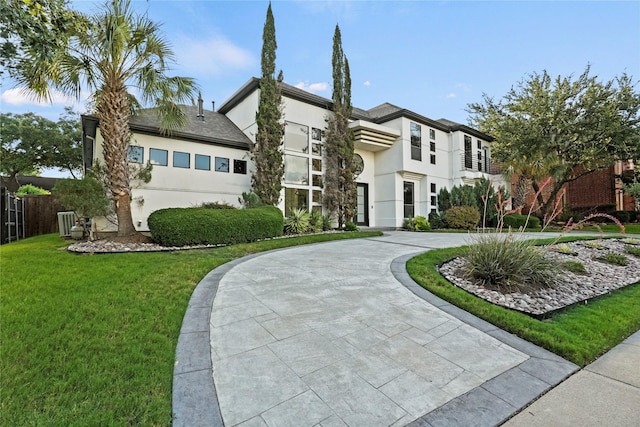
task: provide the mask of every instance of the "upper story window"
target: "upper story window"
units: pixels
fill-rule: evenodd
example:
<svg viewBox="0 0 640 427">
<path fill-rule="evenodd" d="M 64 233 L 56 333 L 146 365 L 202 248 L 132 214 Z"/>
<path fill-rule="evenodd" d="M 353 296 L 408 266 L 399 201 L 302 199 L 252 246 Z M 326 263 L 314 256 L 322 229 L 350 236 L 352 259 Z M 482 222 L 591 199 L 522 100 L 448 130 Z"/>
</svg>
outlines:
<svg viewBox="0 0 640 427">
<path fill-rule="evenodd" d="M 243 160 L 240 160 L 234 159 L 234 173 L 239 174 L 247 174 L 247 162 Z"/>
<path fill-rule="evenodd" d="M 421 153 L 421 147 L 422 143 L 421 134 L 421 126 L 415 123 L 411 122 L 410 125 L 411 150 L 411 159 L 421 161 L 422 158 Z"/>
<path fill-rule="evenodd" d="M 173 154 L 173 165 L 174 167 L 185 168 L 190 168 L 190 154 L 185 152 L 180 152 L 174 151 Z"/>
<path fill-rule="evenodd" d="M 149 153 L 150 163 L 155 166 L 168 166 L 168 151 L 160 149 L 150 148 Z"/>
<path fill-rule="evenodd" d="M 215 171 L 228 173 L 229 171 L 229 158 L 217 157 L 215 157 Z"/>
<path fill-rule="evenodd" d="M 285 129 L 284 145 L 286 150 L 305 153 L 309 153 L 309 139 L 308 141 L 309 130 L 308 126 L 303 125 L 287 121 Z"/>
<path fill-rule="evenodd" d="M 469 135 L 464 135 L 464 167 L 467 169 L 473 169 L 473 164 L 472 143 L 472 139 Z"/>
<path fill-rule="evenodd" d="M 435 130 L 433 129 L 429 129 L 429 133 L 430 137 L 431 140 L 435 140 Z"/>
<path fill-rule="evenodd" d="M 128 161 L 134 163 L 143 163 L 144 159 L 144 151 L 143 147 L 139 146 L 131 146 L 131 144 L 128 148 Z"/>
<path fill-rule="evenodd" d="M 202 170 L 210 170 L 210 166 L 211 161 L 210 156 L 206 155 L 195 154 L 195 169 Z"/>
<path fill-rule="evenodd" d="M 323 137 L 324 131 L 320 129 L 316 128 L 312 128 L 312 139 L 317 141 L 321 141 Z"/>
</svg>

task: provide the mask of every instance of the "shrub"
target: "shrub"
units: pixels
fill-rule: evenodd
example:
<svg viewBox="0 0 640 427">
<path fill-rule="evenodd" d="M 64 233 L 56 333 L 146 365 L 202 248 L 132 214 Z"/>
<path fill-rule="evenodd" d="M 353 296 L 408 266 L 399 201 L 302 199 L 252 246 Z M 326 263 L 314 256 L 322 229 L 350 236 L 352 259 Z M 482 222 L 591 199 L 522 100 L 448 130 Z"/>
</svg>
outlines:
<svg viewBox="0 0 640 427">
<path fill-rule="evenodd" d="M 407 229 L 411 231 L 426 231 L 432 229 L 428 220 L 423 216 L 416 216 L 418 217 L 404 219 L 403 228 Z"/>
<path fill-rule="evenodd" d="M 241 196 L 238 200 L 241 205 L 245 208 L 251 208 L 260 207 L 265 205 L 257 194 L 253 192 L 243 192 Z"/>
<path fill-rule="evenodd" d="M 234 206 L 227 203 L 221 202 L 204 202 L 197 206 L 202 208 L 209 209 L 237 209 Z"/>
<path fill-rule="evenodd" d="M 74 211 L 77 217 L 91 217 L 107 215 L 109 208 L 110 201 L 106 194 L 102 185 L 98 180 L 90 177 L 85 177 L 82 179 L 63 179 L 58 181 L 52 190 L 53 193 L 64 208 Z"/>
<path fill-rule="evenodd" d="M 454 206 L 445 212 L 445 219 L 448 226 L 455 229 L 465 229 L 470 230 L 476 227 L 480 219 L 480 215 L 478 209 L 470 206 Z"/>
<path fill-rule="evenodd" d="M 349 221 L 347 222 L 346 222 L 344 230 L 348 232 L 358 231 L 359 229 L 359 228 L 354 222 L 350 221 Z"/>
<path fill-rule="evenodd" d="M 578 261 L 568 261 L 563 263 L 564 268 L 569 271 L 576 273 L 580 273 L 583 274 L 587 273 L 586 269 L 582 263 Z"/>
<path fill-rule="evenodd" d="M 544 253 L 530 242 L 522 240 L 514 240 L 511 234 L 494 234 L 484 233 L 477 236 L 476 241 L 468 248 L 464 255 L 466 262 L 465 276 L 479 281 L 482 285 L 500 290 L 502 292 L 509 292 L 515 289 L 525 291 L 541 287 L 552 287 L 556 282 L 558 271 L 558 263 L 552 259 L 545 257 Z"/>
<path fill-rule="evenodd" d="M 629 223 L 630 221 L 630 215 L 628 211 L 614 211 L 612 215 L 616 218 L 622 223 Z"/>
<path fill-rule="evenodd" d="M 432 229 L 439 229 L 446 228 L 446 222 L 445 218 L 444 213 L 432 212 L 429 215 L 428 220 L 430 224 Z"/>
<path fill-rule="evenodd" d="M 526 228 L 540 228 L 540 219 L 536 217 L 532 216 L 523 215 L 515 214 L 504 215 L 504 227 L 510 227 L 515 229 Z"/>
<path fill-rule="evenodd" d="M 624 255 L 615 253 L 607 253 L 606 255 L 599 257 L 595 258 L 597 259 L 611 264 L 622 266 L 626 266 L 628 264 L 628 260 Z"/>
<path fill-rule="evenodd" d="M 231 244 L 249 242 L 267 238 L 281 236 L 283 231 L 283 217 L 281 212 L 278 208 L 268 206 L 252 209 L 210 209 L 198 207 L 190 208 L 168 208 L 155 211 L 148 217 L 148 225 L 154 241 L 165 246 L 177 246 L 214 244 Z"/>
<path fill-rule="evenodd" d="M 317 210 L 313 210 L 310 212 L 309 227 L 310 231 L 314 232 L 318 232 L 323 230 L 323 218 L 321 213 Z"/>
<path fill-rule="evenodd" d="M 309 213 L 304 209 L 292 209 L 290 216 L 287 216 L 284 221 L 284 232 L 287 234 L 302 234 L 308 232 L 310 229 L 310 221 L 311 217 Z"/>
<path fill-rule="evenodd" d="M 50 192 L 46 190 L 31 184 L 27 184 L 20 186 L 16 192 L 17 197 L 23 197 L 26 195 L 46 195 L 51 194 Z"/>
<path fill-rule="evenodd" d="M 326 214 L 322 216 L 322 230 L 324 231 L 328 231 L 332 229 L 332 222 L 333 224 L 332 218 L 330 214 Z"/>
<path fill-rule="evenodd" d="M 558 244 L 554 249 L 556 252 L 568 255 L 576 255 L 579 253 L 573 249 L 568 245 L 565 243 L 561 243 L 563 244 Z"/>
</svg>

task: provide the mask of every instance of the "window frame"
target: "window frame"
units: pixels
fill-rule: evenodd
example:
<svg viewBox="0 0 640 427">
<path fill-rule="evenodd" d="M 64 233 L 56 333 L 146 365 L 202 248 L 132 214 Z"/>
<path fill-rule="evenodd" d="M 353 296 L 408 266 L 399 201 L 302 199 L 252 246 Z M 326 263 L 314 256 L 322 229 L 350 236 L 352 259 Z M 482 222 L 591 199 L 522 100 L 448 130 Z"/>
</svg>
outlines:
<svg viewBox="0 0 640 427">
<path fill-rule="evenodd" d="M 197 170 L 201 170 L 210 171 L 211 169 L 211 156 L 207 155 L 199 154 L 195 154 L 194 157 L 194 169 Z M 204 168 L 198 167 L 198 161 L 199 157 L 201 159 L 206 158 L 208 162 L 207 167 L 208 168 Z"/>
<path fill-rule="evenodd" d="M 410 142 L 411 160 L 422 161 L 422 146 L 421 125 L 414 122 L 410 122 Z"/>
<path fill-rule="evenodd" d="M 235 174 L 239 174 L 246 175 L 247 173 L 247 160 L 235 159 L 233 161 L 233 173 Z"/>
<path fill-rule="evenodd" d="M 216 156 L 214 160 L 214 171 L 216 172 L 229 173 L 230 165 L 230 158 Z M 221 163 L 222 161 L 226 161 L 226 168 L 221 167 Z"/>
<path fill-rule="evenodd" d="M 173 151 L 172 162 L 172 167 L 186 169 L 190 169 L 190 163 L 191 157 L 190 153 L 186 152 L 177 151 Z M 187 162 L 187 166 L 176 165 L 176 157 L 177 153 L 179 155 L 186 155 Z"/>
<path fill-rule="evenodd" d="M 143 164 L 144 162 L 144 148 L 143 146 L 133 145 L 129 145 L 127 149 L 127 161 L 130 163 Z M 137 160 L 137 157 L 133 155 L 135 150 L 137 152 L 140 154 L 140 158 L 141 159 Z"/>
<path fill-rule="evenodd" d="M 167 167 L 168 165 L 168 150 L 162 149 L 153 148 L 149 148 L 149 161 L 151 165 L 156 166 L 162 166 Z M 156 162 L 153 158 L 152 153 L 164 153 L 164 163 Z"/>
</svg>

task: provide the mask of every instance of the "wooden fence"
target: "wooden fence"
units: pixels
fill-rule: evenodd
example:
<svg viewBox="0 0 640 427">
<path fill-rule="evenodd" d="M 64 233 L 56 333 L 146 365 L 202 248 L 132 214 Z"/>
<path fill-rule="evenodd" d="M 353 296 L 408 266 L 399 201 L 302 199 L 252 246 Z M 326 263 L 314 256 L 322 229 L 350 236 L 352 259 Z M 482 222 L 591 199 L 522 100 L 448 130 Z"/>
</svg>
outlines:
<svg viewBox="0 0 640 427">
<path fill-rule="evenodd" d="M 2 216 L 2 236 L 0 239 L 1 244 L 28 237 L 58 232 L 58 223 L 57 212 L 66 210 L 57 203 L 53 195 L 29 195 L 19 198 L 7 192 L 5 188 L 2 188 L 2 204 L 1 208 Z"/>
</svg>

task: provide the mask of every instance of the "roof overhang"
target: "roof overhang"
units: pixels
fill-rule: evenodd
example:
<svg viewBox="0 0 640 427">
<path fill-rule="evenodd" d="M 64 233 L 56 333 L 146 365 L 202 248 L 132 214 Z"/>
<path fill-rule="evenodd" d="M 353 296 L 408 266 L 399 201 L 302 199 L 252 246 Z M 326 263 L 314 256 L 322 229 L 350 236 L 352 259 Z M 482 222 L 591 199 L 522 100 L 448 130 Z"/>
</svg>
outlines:
<svg viewBox="0 0 640 427">
<path fill-rule="evenodd" d="M 362 120 L 357 120 L 349 123 L 349 127 L 353 132 L 355 138 L 354 145 L 357 148 L 374 152 L 384 150 L 390 148 L 401 135 L 400 131 L 395 129 Z"/>
</svg>

